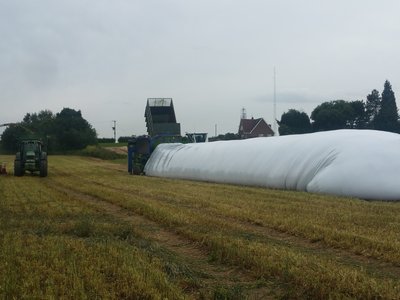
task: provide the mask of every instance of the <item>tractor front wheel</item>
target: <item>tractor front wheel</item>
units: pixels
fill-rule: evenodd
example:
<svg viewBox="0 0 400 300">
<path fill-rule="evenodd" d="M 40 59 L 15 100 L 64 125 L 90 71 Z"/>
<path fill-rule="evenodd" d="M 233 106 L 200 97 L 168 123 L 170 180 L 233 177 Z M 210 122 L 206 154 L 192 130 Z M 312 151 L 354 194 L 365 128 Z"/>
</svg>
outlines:
<svg viewBox="0 0 400 300">
<path fill-rule="evenodd" d="M 47 173 L 48 169 L 47 164 L 47 160 L 41 160 L 40 163 L 40 177 L 46 177 L 48 172 Z"/>
<path fill-rule="evenodd" d="M 19 160 L 15 160 L 14 163 L 14 176 L 23 176 L 24 172 L 21 161 Z"/>
</svg>

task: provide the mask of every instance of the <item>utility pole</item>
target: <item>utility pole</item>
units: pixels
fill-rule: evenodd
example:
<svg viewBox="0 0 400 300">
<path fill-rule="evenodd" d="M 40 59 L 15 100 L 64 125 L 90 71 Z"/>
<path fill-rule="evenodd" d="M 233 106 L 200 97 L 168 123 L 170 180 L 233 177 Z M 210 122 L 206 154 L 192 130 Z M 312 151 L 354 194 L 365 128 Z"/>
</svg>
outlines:
<svg viewBox="0 0 400 300">
<path fill-rule="evenodd" d="M 117 143 L 116 134 L 116 120 L 111 121 L 113 122 L 114 126 L 113 125 L 112 129 L 114 133 L 114 139 L 115 143 Z"/>
</svg>

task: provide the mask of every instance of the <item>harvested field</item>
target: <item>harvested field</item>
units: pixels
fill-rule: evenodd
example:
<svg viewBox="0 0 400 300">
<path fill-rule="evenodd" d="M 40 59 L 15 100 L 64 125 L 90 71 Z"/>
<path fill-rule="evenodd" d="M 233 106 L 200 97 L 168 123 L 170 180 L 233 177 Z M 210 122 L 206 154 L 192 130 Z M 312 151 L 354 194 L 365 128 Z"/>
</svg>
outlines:
<svg viewBox="0 0 400 300">
<path fill-rule="evenodd" d="M 400 299 L 400 203 L 370 202 L 362 200 L 284 191 L 127 175 L 126 166 L 96 159 L 65 156 L 49 156 L 49 177 L 43 178 L 28 175 L 18 178 L 8 175 L 0 178 L 0 298 L 101 298 L 172 299 L 247 299 L 318 298 Z M 0 162 L 6 160 L 9 174 L 12 168 L 12 156 L 0 156 Z"/>
</svg>

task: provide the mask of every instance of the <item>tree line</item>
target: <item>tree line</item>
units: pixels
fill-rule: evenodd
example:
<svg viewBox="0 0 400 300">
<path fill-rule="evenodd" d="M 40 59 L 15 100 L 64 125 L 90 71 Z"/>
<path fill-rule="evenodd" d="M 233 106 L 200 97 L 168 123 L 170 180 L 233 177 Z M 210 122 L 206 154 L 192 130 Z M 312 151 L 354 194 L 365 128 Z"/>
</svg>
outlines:
<svg viewBox="0 0 400 300">
<path fill-rule="evenodd" d="M 96 144 L 97 140 L 97 135 L 95 129 L 83 118 L 80 110 L 76 110 L 69 108 L 64 108 L 61 112 L 54 114 L 49 110 L 43 110 L 38 113 L 27 113 L 21 122 L 13 124 L 5 129 L 1 137 L 2 145 L 3 149 L 7 151 L 16 151 L 17 149 L 19 140 L 26 138 L 32 138 L 41 139 L 47 146 L 49 151 L 61 152 L 65 151 L 82 149 L 91 144 Z"/>
<path fill-rule="evenodd" d="M 400 133 L 400 129 L 399 116 L 395 96 L 390 83 L 387 79 L 384 84 L 384 88 L 381 94 L 375 89 L 366 97 L 366 101 L 360 100 L 352 101 L 336 100 L 319 104 L 312 112 L 310 117 L 304 112 L 292 109 L 282 114 L 280 122 L 277 120 L 279 127 L 279 135 L 300 134 L 321 131 L 344 129 L 372 129 Z"/>
</svg>

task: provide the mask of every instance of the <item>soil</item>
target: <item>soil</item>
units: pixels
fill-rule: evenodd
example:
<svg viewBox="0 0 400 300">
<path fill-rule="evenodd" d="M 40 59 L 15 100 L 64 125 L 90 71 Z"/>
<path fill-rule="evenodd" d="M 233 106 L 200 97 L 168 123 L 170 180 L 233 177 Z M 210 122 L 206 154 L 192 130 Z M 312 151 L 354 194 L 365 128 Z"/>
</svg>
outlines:
<svg viewBox="0 0 400 300">
<path fill-rule="evenodd" d="M 106 149 L 116 153 L 119 154 L 127 154 L 127 147 L 125 146 L 121 146 L 123 147 L 107 147 Z"/>
</svg>

